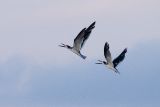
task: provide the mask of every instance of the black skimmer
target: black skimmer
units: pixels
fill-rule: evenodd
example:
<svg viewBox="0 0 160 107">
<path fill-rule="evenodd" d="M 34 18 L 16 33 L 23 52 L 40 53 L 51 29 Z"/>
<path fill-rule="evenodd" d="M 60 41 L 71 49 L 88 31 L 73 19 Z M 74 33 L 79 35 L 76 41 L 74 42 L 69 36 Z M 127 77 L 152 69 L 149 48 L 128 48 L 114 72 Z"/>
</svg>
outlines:
<svg viewBox="0 0 160 107">
<path fill-rule="evenodd" d="M 116 58 L 112 61 L 112 57 L 110 52 L 109 49 L 109 45 L 106 41 L 104 48 L 104 54 L 106 61 L 97 60 L 100 62 L 96 63 L 97 64 L 104 64 L 105 65 L 110 69 L 116 72 L 116 73 L 120 73 L 116 68 L 118 64 L 124 60 L 126 52 L 127 52 L 127 48 L 125 48 L 121 54 Z"/>
<path fill-rule="evenodd" d="M 79 56 L 84 59 L 87 57 L 83 55 L 82 55 L 80 51 L 84 45 L 86 41 L 89 37 L 92 31 L 92 30 L 95 26 L 95 22 L 94 22 L 87 28 L 83 28 L 74 40 L 73 47 L 69 46 L 70 45 L 66 45 L 62 43 L 60 43 L 62 44 L 58 46 L 66 48 L 70 50 L 71 50 L 71 51 Z"/>
</svg>

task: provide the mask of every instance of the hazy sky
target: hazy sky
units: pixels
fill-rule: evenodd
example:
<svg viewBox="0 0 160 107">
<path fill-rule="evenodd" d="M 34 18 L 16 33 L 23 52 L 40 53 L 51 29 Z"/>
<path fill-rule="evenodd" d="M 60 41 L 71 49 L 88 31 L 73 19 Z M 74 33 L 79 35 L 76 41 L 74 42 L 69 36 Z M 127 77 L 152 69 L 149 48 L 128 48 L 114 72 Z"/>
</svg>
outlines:
<svg viewBox="0 0 160 107">
<path fill-rule="evenodd" d="M 70 0 L 66 1 L 44 0 L 1 0 L 0 3 L 0 88 L 0 106 L 5 107 L 136 107 L 159 107 L 160 105 L 159 98 L 160 100 L 160 86 L 159 82 L 160 68 L 160 48 L 159 50 L 160 42 L 160 13 L 160 1 L 156 0 L 94 0 L 78 1 Z M 87 56 L 86 60 L 82 59 L 65 49 L 58 47 L 59 43 L 64 43 L 72 45 L 74 39 L 81 29 L 90 25 L 94 21 L 96 21 L 96 26 L 81 53 Z M 128 47 L 128 52 L 124 61 L 118 68 L 121 73 L 119 76 L 115 74 L 103 66 L 93 64 L 99 59 L 104 59 L 103 53 L 103 49 L 105 41 L 108 41 L 110 45 L 110 50 L 115 58 L 124 48 Z"/>
</svg>

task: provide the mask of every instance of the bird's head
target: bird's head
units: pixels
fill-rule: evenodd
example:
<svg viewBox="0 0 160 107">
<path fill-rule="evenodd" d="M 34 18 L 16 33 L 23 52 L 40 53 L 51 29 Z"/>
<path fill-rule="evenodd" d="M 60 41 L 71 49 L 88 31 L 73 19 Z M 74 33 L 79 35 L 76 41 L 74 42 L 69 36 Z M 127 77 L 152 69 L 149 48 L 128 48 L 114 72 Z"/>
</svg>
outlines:
<svg viewBox="0 0 160 107">
<path fill-rule="evenodd" d="M 66 45 L 62 43 L 60 43 L 62 44 L 58 46 L 66 48 L 68 49 L 72 49 L 72 47 L 68 45 Z"/>
</svg>

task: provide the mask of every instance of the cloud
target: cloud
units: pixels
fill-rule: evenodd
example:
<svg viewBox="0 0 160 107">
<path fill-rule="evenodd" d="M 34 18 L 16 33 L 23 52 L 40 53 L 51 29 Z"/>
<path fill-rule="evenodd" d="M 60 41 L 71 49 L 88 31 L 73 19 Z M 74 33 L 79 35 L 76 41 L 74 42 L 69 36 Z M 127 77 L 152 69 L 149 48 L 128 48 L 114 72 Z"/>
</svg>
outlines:
<svg viewBox="0 0 160 107">
<path fill-rule="evenodd" d="M 0 98 L 3 102 L 0 106 L 7 107 L 18 107 L 22 106 L 27 107 L 32 107 L 36 106 L 43 107 L 57 106 L 62 107 L 70 107 L 74 106 L 81 107 L 86 107 L 90 106 L 97 107 L 97 106 L 104 107 L 108 106 L 113 107 L 135 107 L 133 106 L 142 107 L 153 107 L 151 106 L 159 107 L 159 100 L 160 96 L 159 92 L 160 86 L 158 85 L 159 77 L 159 73 L 160 67 L 156 64 L 160 63 L 158 57 L 160 53 L 160 49 L 158 51 L 159 41 L 154 40 L 156 41 L 152 41 L 139 44 L 133 49 L 128 49 L 128 52 L 124 61 L 118 68 L 121 73 L 120 75 L 116 75 L 105 67 L 100 65 L 96 65 L 93 63 L 97 60 L 95 59 L 91 61 L 86 61 L 75 60 L 75 62 L 65 65 L 58 66 L 54 64 L 48 64 L 40 65 L 32 62 L 23 56 L 14 56 L 4 63 L 0 63 L 0 84 L 1 88 L 0 93 L 1 97 Z"/>
<path fill-rule="evenodd" d="M 0 80 L 1 78 L 0 84 L 1 86 L 0 95 L 5 97 L 6 96 L 15 96 L 23 94 L 25 94 L 25 90 L 26 91 L 29 89 L 25 86 L 30 86 L 27 83 L 29 82 L 30 78 L 28 69 L 30 66 L 25 58 L 21 56 L 12 56 L 14 57 L 10 57 L 7 61 L 0 64 Z"/>
</svg>

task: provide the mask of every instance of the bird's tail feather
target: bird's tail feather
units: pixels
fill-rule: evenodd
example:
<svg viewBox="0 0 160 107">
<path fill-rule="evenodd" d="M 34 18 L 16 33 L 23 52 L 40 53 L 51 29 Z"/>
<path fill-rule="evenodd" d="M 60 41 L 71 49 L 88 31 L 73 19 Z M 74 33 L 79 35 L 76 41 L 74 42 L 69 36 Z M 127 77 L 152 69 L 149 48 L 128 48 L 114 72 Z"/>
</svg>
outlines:
<svg viewBox="0 0 160 107">
<path fill-rule="evenodd" d="M 84 59 L 86 59 L 86 56 L 85 56 L 81 54 L 80 53 L 80 57 Z"/>
<path fill-rule="evenodd" d="M 115 71 L 116 73 L 120 74 L 120 72 L 116 69 Z"/>
</svg>

